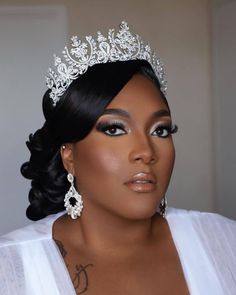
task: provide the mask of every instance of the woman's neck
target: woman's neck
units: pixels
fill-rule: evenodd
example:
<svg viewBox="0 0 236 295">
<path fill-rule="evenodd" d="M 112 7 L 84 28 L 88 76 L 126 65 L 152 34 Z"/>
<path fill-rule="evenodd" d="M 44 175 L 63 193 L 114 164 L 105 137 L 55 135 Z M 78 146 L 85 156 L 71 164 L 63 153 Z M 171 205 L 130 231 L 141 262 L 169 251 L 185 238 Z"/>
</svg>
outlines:
<svg viewBox="0 0 236 295">
<path fill-rule="evenodd" d="M 64 216 L 55 222 L 54 227 L 54 235 L 55 239 L 60 239 L 71 245 L 73 248 L 77 248 L 85 247 L 99 253 L 110 251 L 132 251 L 138 247 L 140 248 L 149 244 L 159 236 L 161 231 L 161 225 L 164 220 L 159 214 L 156 214 L 152 217 L 141 219 L 130 219 L 119 216 L 103 210 L 94 210 L 91 209 L 84 211 L 81 217 L 76 220 L 71 220 L 70 216 Z"/>
</svg>

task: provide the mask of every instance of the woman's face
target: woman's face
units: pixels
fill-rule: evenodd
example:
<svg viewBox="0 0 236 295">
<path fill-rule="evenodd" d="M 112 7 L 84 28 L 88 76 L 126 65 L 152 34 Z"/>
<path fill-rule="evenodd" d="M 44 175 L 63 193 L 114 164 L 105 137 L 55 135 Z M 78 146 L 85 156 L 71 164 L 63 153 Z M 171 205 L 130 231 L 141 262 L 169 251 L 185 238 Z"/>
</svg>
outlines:
<svg viewBox="0 0 236 295">
<path fill-rule="evenodd" d="M 69 144 L 62 155 L 66 169 L 75 175 L 77 188 L 83 198 L 84 204 L 83 214 L 95 214 L 99 211 L 130 219 L 141 219 L 151 217 L 155 212 L 166 192 L 173 168 L 175 153 L 171 135 L 172 123 L 168 108 L 161 96 L 160 92 L 152 81 L 141 75 L 135 75 L 125 86 L 107 107 L 104 113 L 97 121 L 94 127 L 85 139 L 74 144 Z"/>
</svg>

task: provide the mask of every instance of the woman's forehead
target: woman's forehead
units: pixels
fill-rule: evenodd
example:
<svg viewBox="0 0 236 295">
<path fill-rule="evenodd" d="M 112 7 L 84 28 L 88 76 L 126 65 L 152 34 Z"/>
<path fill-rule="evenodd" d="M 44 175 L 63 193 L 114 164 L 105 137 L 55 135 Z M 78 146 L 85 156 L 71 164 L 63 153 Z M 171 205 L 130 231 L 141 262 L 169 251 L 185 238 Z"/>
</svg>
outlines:
<svg viewBox="0 0 236 295">
<path fill-rule="evenodd" d="M 167 106 L 162 96 L 160 91 L 154 82 L 142 75 L 137 74 L 133 76 L 131 80 L 127 83 L 108 105 L 104 112 L 105 113 L 111 113 L 111 109 L 117 109 L 124 110 L 123 114 L 135 112 L 137 110 L 145 111 L 150 109 L 154 112 L 160 109 L 164 109 L 169 111 Z"/>
</svg>

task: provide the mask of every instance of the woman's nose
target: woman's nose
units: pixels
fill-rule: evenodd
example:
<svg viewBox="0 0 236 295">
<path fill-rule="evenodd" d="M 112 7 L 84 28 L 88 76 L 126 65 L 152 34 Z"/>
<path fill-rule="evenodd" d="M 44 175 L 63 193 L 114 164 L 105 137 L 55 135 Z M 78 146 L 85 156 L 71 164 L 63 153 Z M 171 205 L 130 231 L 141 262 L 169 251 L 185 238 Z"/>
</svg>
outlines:
<svg viewBox="0 0 236 295">
<path fill-rule="evenodd" d="M 131 162 L 142 162 L 146 164 L 152 164 L 156 163 L 157 159 L 157 157 L 155 149 L 150 139 L 145 136 L 139 136 L 139 137 L 135 139 L 135 144 L 132 145 L 133 148 L 132 149 L 129 156 Z"/>
</svg>

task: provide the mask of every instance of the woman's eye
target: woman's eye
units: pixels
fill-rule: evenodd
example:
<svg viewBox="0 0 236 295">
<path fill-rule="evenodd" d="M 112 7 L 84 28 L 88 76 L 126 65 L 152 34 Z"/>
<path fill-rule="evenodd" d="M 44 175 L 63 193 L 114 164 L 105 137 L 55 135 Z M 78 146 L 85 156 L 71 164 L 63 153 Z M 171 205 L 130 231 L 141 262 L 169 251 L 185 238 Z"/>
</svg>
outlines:
<svg viewBox="0 0 236 295">
<path fill-rule="evenodd" d="M 172 125 L 174 126 L 158 126 L 154 131 L 153 133 L 152 131 L 152 135 L 154 135 L 162 138 L 166 138 L 170 136 L 171 134 L 176 133 L 178 129 L 177 125 Z"/>
<path fill-rule="evenodd" d="M 104 133 L 111 136 L 115 136 L 125 134 L 125 132 L 121 127 L 115 126 L 110 126 L 109 128 L 108 126 L 106 130 L 104 130 Z"/>
<path fill-rule="evenodd" d="M 117 136 L 122 135 L 128 133 L 125 130 L 125 126 L 124 128 L 123 124 L 105 124 L 101 123 L 97 125 L 97 130 L 102 132 L 106 134 L 106 135 L 113 136 Z"/>
</svg>

